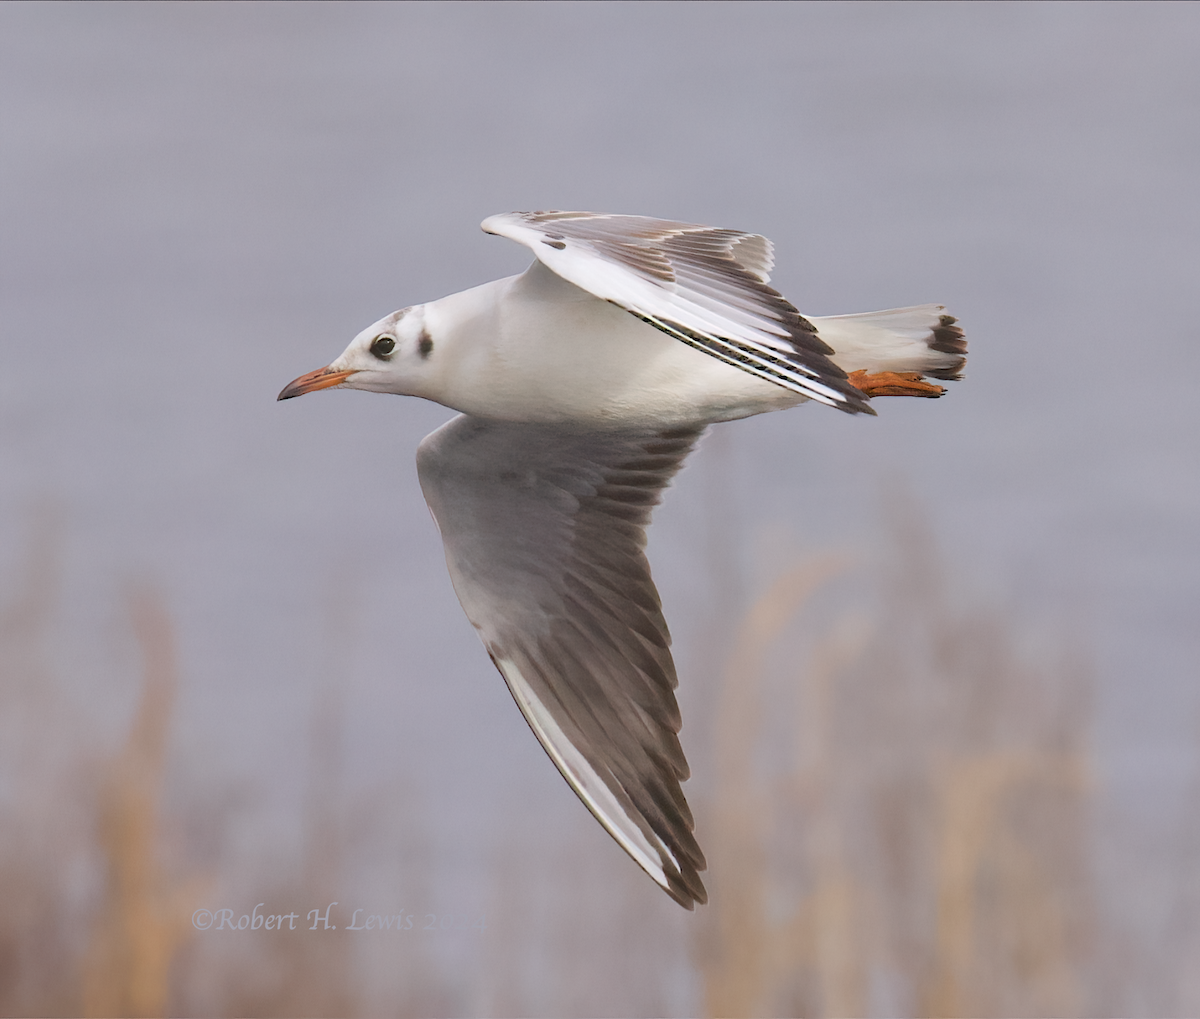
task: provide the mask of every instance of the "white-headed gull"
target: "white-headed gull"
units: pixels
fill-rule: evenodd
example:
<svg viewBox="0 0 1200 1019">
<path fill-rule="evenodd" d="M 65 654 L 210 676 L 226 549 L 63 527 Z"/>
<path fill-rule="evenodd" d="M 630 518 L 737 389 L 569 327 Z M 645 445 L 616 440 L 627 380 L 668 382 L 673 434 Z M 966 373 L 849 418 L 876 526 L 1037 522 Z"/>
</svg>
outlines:
<svg viewBox="0 0 1200 1019">
<path fill-rule="evenodd" d="M 967 351 L 962 331 L 938 304 L 833 318 L 804 316 L 768 284 L 774 256 L 770 240 L 756 234 L 635 216 L 564 212 L 498 214 L 483 221 L 483 231 L 517 240 L 537 256 L 527 272 L 394 313 L 361 332 L 335 361 L 288 384 L 279 400 L 334 387 L 422 397 L 462 412 L 421 442 L 416 459 L 422 490 L 439 528 L 454 589 L 530 727 L 572 788 L 625 851 L 675 900 L 689 909 L 707 897 L 698 872 L 706 868 L 681 785 L 690 772 L 677 736 L 681 726 L 668 630 L 643 549 L 651 511 L 708 424 L 790 407 L 810 399 L 850 413 L 873 413 L 868 399 L 881 395 L 940 396 L 943 390 L 921 378 L 958 379 Z"/>
</svg>

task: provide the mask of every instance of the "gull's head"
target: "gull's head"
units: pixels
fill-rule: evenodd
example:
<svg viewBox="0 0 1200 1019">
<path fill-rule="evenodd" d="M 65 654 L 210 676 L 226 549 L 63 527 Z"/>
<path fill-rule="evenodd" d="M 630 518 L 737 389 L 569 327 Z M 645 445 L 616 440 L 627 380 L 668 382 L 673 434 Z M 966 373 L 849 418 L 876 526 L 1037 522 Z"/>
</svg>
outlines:
<svg viewBox="0 0 1200 1019">
<path fill-rule="evenodd" d="M 380 320 L 358 334 L 341 355 L 327 366 L 301 376 L 290 383 L 281 391 L 277 399 L 284 400 L 326 388 L 346 388 L 404 395 L 421 395 L 424 381 L 428 381 L 435 343 L 425 324 L 424 305 L 400 310 Z"/>
</svg>

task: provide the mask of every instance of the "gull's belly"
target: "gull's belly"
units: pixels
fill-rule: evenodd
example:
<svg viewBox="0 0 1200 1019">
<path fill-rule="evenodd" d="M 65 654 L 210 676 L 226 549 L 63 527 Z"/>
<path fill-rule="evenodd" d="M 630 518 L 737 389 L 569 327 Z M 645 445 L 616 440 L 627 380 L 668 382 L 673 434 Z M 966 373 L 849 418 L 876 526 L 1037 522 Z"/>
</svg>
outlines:
<svg viewBox="0 0 1200 1019">
<path fill-rule="evenodd" d="M 476 320 L 474 341 L 458 346 L 458 380 L 449 381 L 443 402 L 467 413 L 509 420 L 586 423 L 601 426 L 666 426 L 733 419 L 791 406 L 803 401 L 797 394 L 729 365 L 666 334 L 616 306 L 595 297 L 536 266 L 529 273 L 499 282 L 494 313 Z"/>
</svg>

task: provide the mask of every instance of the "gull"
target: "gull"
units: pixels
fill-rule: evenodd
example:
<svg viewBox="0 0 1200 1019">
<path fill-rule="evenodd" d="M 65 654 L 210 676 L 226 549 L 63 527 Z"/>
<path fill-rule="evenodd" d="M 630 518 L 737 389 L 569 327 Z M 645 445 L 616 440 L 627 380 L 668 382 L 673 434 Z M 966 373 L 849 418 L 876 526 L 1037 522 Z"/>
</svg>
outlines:
<svg viewBox="0 0 1200 1019">
<path fill-rule="evenodd" d="M 460 412 L 421 442 L 416 453 L 420 486 L 440 532 L 455 593 L 529 726 L 567 782 L 605 829 L 657 884 L 685 909 L 708 900 L 700 875 L 706 866 L 681 784 L 690 773 L 678 736 L 681 725 L 670 637 L 644 550 L 652 510 L 707 426 L 812 401 L 852 414 L 873 414 L 872 396 L 941 397 L 944 389 L 923 378 L 959 379 L 967 351 L 963 332 L 940 304 L 832 317 L 805 316 L 769 285 L 774 246 L 763 235 L 637 216 L 570 212 L 513 212 L 484 219 L 483 231 L 522 243 L 537 256 L 526 272 L 389 314 L 361 332 L 335 361 L 289 383 L 279 401 L 330 387 L 421 397 Z"/>
</svg>

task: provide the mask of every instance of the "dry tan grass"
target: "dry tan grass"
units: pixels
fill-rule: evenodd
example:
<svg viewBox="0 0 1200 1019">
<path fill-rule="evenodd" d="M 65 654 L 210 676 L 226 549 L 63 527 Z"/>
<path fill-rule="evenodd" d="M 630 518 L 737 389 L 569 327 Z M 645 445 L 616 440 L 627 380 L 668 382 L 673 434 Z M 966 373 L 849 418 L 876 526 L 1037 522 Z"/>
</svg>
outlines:
<svg viewBox="0 0 1200 1019">
<path fill-rule="evenodd" d="M 983 755 L 947 766 L 937 778 L 941 819 L 937 873 L 936 968 L 925 990 L 925 1013 L 934 1017 L 978 1013 L 981 1002 L 1004 1002 L 1020 996 L 1056 1015 L 1078 1014 L 1082 1004 L 1078 965 L 1081 953 L 1073 951 L 1071 906 L 1055 883 L 1055 861 L 1040 860 L 1037 846 L 1023 838 L 1011 813 L 1026 801 L 1047 792 L 1060 797 L 1075 797 L 1088 791 L 1087 763 L 1077 755 L 1040 754 L 1032 751 Z M 997 972 L 996 956 L 1010 960 L 1012 972 Z M 1012 995 L 1004 980 L 1011 980 L 1023 989 L 1021 996 Z M 1079 819 L 1070 817 L 1058 823 L 1073 824 Z"/>
<path fill-rule="evenodd" d="M 63 887 L 62 875 L 70 873 L 90 835 L 80 792 L 90 762 L 81 722 L 62 698 L 51 661 L 51 631 L 60 583 L 61 522 L 55 507 L 45 505 L 32 514 L 24 562 L 12 579 L 0 615 L 0 888 L 4 899 L 0 915 L 0 1015 L 77 1013 L 80 1007 L 78 982 L 71 977 L 79 946 L 70 934 L 81 918 Z"/>
<path fill-rule="evenodd" d="M 710 1016 L 916 1014 L 931 1016 L 1077 1014 L 1089 1007 L 1082 988 L 1094 913 L 1084 861 L 1090 775 L 1085 740 L 1091 717 L 1079 668 L 1030 666 L 1018 651 L 1012 625 L 999 613 L 962 608 L 947 593 L 926 538 L 912 526 L 898 529 L 895 558 L 872 617 L 851 611 L 831 615 L 811 598 L 818 589 L 834 601 L 854 575 L 828 558 L 786 571 L 746 613 L 720 698 L 716 793 L 700 821 L 711 852 L 712 908 L 700 955 Z M 786 757 L 768 753 L 782 730 L 773 719 L 794 710 L 800 713 Z M 771 668 L 775 645 L 803 664 Z"/>
<path fill-rule="evenodd" d="M 160 599 L 143 590 L 131 598 L 131 618 L 144 660 L 142 695 L 125 746 L 106 770 L 97 805 L 99 843 L 106 865 L 105 891 L 84 964 L 83 991 L 84 1013 L 89 1016 L 152 1016 L 165 1014 L 170 993 L 169 978 L 173 958 L 192 932 L 189 917 L 201 899 L 205 883 L 201 878 L 174 886 L 164 870 L 160 846 L 160 804 L 170 722 L 177 683 L 177 665 L 173 629 Z"/>
<path fill-rule="evenodd" d="M 305 921 L 297 931 L 279 931 L 264 937 L 230 935 L 238 939 L 225 946 L 228 951 L 212 953 L 194 961 L 200 972 L 219 975 L 223 993 L 214 999 L 222 1014 L 245 1016 L 316 1016 L 347 1017 L 362 1014 L 363 1001 L 356 989 L 352 947 L 347 935 L 341 931 L 323 936 L 309 933 Z M 328 687 L 313 706 L 308 744 L 311 767 L 304 810 L 303 847 L 298 871 L 274 875 L 255 873 L 254 897 L 273 903 L 328 903 L 345 898 L 348 815 L 344 785 L 343 708 L 335 691 Z"/>
<path fill-rule="evenodd" d="M 772 789 L 755 779 L 754 759 L 762 711 L 759 683 L 768 649 L 804 601 L 841 566 L 837 560 L 829 559 L 784 573 L 752 606 L 743 619 L 719 699 L 716 749 L 717 779 L 711 822 L 706 828 L 712 858 L 727 866 L 710 908 L 716 916 L 712 942 L 704 948 L 707 1008 L 711 1015 L 763 1014 L 763 991 L 775 981 L 780 942 L 774 935 L 781 934 L 785 942 L 795 942 L 797 932 L 773 932 L 768 921 L 767 889 L 764 878 L 773 810 Z M 825 908 L 838 909 L 837 892 L 825 896 Z M 803 953 L 804 946 L 792 945 Z"/>
<path fill-rule="evenodd" d="M 1070 658 L 1037 661 L 1018 649 L 1017 628 L 1003 612 L 969 607 L 948 590 L 927 537 L 902 519 L 893 543 L 894 561 L 863 585 L 863 567 L 827 557 L 786 571 L 745 613 L 720 690 L 713 797 L 695 804 L 710 862 L 711 905 L 697 915 L 660 920 L 653 887 L 615 850 L 611 872 L 574 873 L 596 833 L 581 826 L 588 847 L 564 839 L 558 864 L 497 867 L 498 887 L 486 957 L 476 1002 L 492 1013 L 590 1013 L 599 999 L 631 1012 L 664 1012 L 671 997 L 655 987 L 663 951 L 654 938 L 680 938 L 687 926 L 705 928 L 697 953 L 706 1010 L 711 1015 L 1071 1015 L 1097 1010 L 1086 980 L 1097 918 L 1088 878 L 1090 700 L 1086 671 Z M 373 1011 L 350 944 L 283 935 L 211 951 L 186 925 L 205 889 L 163 843 L 162 783 L 168 754 L 176 665 L 169 618 L 151 597 L 136 598 L 132 616 L 145 664 L 141 700 L 122 750 L 106 759 L 56 682 L 50 654 L 56 583 L 54 518 L 45 514 L 16 597 L 0 614 L 0 719 L 4 734 L 0 840 L 0 1013 L 121 1015 L 203 1012 L 249 1015 L 348 1015 Z M 282 902 L 340 898 L 352 865 L 343 839 L 353 798 L 341 782 L 338 710 L 318 704 L 311 744 L 314 777 L 303 853 L 296 873 L 265 865 L 243 881 Z M 389 963 L 404 969 L 403 996 L 386 1001 L 396 1015 L 459 1012 L 467 998 L 447 987 L 433 959 L 414 947 Z M 65 890 L 63 877 L 93 860 L 93 891 Z M 617 972 L 629 993 L 605 999 L 603 975 Z M 404 826 L 419 840 L 424 813 L 409 807 Z"/>
<path fill-rule="evenodd" d="M 54 513 L 37 515 L 26 564 L 12 600 L 0 608 L 0 847 L 0 1015 L 142 1016 L 167 1014 L 300 1015 L 351 1016 L 368 1010 L 351 937 L 317 938 L 306 930 L 250 939 L 199 937 L 189 921 L 195 908 L 213 905 L 215 879 L 197 874 L 187 844 L 166 839 L 171 820 L 198 809 L 208 827 L 223 827 L 224 817 L 210 817 L 212 805 L 174 803 L 165 815 L 163 797 L 178 667 L 172 624 L 161 600 L 142 590 L 130 600 L 130 616 L 143 663 L 140 696 L 128 731 L 115 754 L 102 751 L 104 736 L 65 694 L 50 662 L 57 608 L 57 553 L 62 544 Z M 262 892 L 276 901 L 295 904 L 344 898 L 346 830 L 363 830 L 343 782 L 340 714 L 335 696 L 316 705 L 310 747 L 313 770 L 298 871 L 260 860 L 230 894 Z M 405 998 L 391 1005 L 396 1015 L 444 1012 L 445 992 L 419 942 L 398 964 L 409 973 Z"/>
<path fill-rule="evenodd" d="M 141 702 L 127 742 L 115 759 L 106 760 L 94 727 L 64 691 L 52 665 L 52 636 L 58 597 L 58 554 L 62 538 L 54 507 L 34 515 L 26 565 L 12 601 L 0 612 L 0 700 L 4 729 L 0 875 L 5 907 L 0 913 L 0 1011 L 4 1014 L 162 1015 L 167 1005 L 170 963 L 184 933 L 191 889 L 172 889 L 163 873 L 158 836 L 158 802 L 175 678 L 175 663 L 170 624 L 162 608 L 146 593 L 132 600 L 132 618 L 145 663 Z"/>
</svg>

